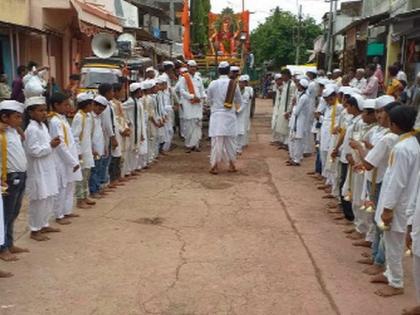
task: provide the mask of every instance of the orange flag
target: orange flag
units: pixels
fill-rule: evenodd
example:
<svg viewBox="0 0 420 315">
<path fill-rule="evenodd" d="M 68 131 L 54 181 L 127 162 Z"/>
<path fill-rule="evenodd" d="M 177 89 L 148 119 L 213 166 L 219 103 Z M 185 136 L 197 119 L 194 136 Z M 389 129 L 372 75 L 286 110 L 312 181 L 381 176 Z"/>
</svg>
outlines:
<svg viewBox="0 0 420 315">
<path fill-rule="evenodd" d="M 184 4 L 181 21 L 184 28 L 183 42 L 183 46 L 184 56 L 187 59 L 192 59 L 192 56 L 190 48 L 190 28 L 189 7 L 189 2 L 188 0 L 184 0 Z"/>
</svg>

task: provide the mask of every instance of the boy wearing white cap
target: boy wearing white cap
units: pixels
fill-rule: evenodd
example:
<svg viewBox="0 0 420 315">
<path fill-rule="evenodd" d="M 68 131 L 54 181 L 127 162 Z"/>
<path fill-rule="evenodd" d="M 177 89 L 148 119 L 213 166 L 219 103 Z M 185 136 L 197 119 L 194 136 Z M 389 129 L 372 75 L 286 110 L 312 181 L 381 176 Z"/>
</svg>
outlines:
<svg viewBox="0 0 420 315">
<path fill-rule="evenodd" d="M 211 152 L 210 161 L 211 167 L 210 174 L 218 174 L 218 168 L 220 163 L 224 161 L 230 165 L 229 172 L 236 172 L 235 162 L 236 158 L 236 135 L 237 131 L 236 122 L 237 118 L 236 113 L 239 109 L 241 105 L 242 99 L 239 88 L 235 81 L 228 78 L 230 65 L 226 62 L 221 62 L 218 67 L 220 78 L 211 82 L 208 88 L 207 98 L 211 111 L 209 127 L 209 135 L 211 138 Z"/>
<path fill-rule="evenodd" d="M 42 96 L 34 96 L 26 99 L 26 109 L 30 117 L 30 121 L 25 132 L 25 140 L 24 145 L 28 163 L 26 191 L 29 199 L 29 207 L 28 211 L 29 217 L 29 225 L 31 232 L 30 237 L 37 241 L 45 241 L 50 239 L 43 233 L 56 232 L 60 232 L 60 230 L 49 226 L 49 219 L 52 215 L 54 203 L 54 198 L 58 193 L 58 177 L 56 171 L 53 150 L 62 142 L 58 136 L 52 139 L 49 134 L 48 129 L 45 123 L 47 119 L 47 107 L 45 98 Z"/>
<path fill-rule="evenodd" d="M 144 122 L 143 117 L 144 116 L 143 109 L 141 105 L 141 99 L 142 93 L 141 89 L 142 83 L 131 83 L 129 87 L 130 95 L 126 102 L 123 103 L 123 107 L 124 111 L 126 117 L 131 131 L 128 140 L 127 155 L 125 161 L 123 170 L 123 174 L 129 176 L 134 176 L 139 162 L 139 156 L 140 144 L 145 140 L 143 131 L 144 127 L 143 122 Z"/>
<path fill-rule="evenodd" d="M 205 97 L 204 87 L 201 78 L 196 74 L 197 68 L 195 61 L 190 61 L 188 65 L 188 73 L 186 73 L 180 78 L 179 87 L 181 98 L 181 102 L 183 111 L 185 139 L 185 144 L 186 152 L 190 153 L 193 151 L 200 151 L 199 144 L 202 134 L 202 101 Z"/>
<path fill-rule="evenodd" d="M 296 106 L 293 107 L 289 126 L 290 130 L 289 147 L 289 153 L 290 159 L 285 163 L 289 166 L 300 166 L 301 161 L 303 157 L 305 146 L 305 142 L 306 132 L 308 132 L 307 126 L 306 126 L 308 118 L 307 118 L 310 113 L 311 100 L 307 92 L 307 90 L 310 82 L 306 79 L 300 79 L 297 86 L 298 94 L 298 98 Z"/>
<path fill-rule="evenodd" d="M 365 148 L 359 143 L 356 148 L 361 157 L 363 166 L 368 172 L 368 184 L 370 205 L 374 211 L 377 211 L 378 202 L 381 190 L 384 175 L 388 165 L 389 156 L 399 137 L 389 131 L 390 123 L 388 113 L 399 104 L 394 102 L 394 98 L 389 96 L 382 96 L 376 100 L 376 113 L 377 119 L 382 129 L 378 133 L 378 138 L 371 148 Z M 367 260 L 359 261 L 362 263 L 374 264 L 363 271 L 365 274 L 375 275 L 384 271 L 385 259 L 385 254 L 383 244 L 383 232 L 375 222 L 374 236 L 372 246 L 372 257 Z"/>
<path fill-rule="evenodd" d="M 96 204 L 94 201 L 89 199 L 89 181 L 91 170 L 95 165 L 92 147 L 92 141 L 93 121 L 91 113 L 93 109 L 93 96 L 89 93 L 80 93 L 77 97 L 78 110 L 72 122 L 72 130 L 75 141 L 78 148 L 79 160 L 82 172 L 82 180 L 76 182 L 76 191 L 77 207 L 83 209 L 87 209 Z"/>
<path fill-rule="evenodd" d="M 151 80 L 142 83 L 143 99 L 144 109 L 147 114 L 148 121 L 147 126 L 147 134 L 148 138 L 147 151 L 147 164 L 150 165 L 154 161 L 157 156 L 158 146 L 158 129 L 162 126 L 158 119 L 157 109 L 157 105 L 154 97 L 153 97 L 155 82 Z"/>
<path fill-rule="evenodd" d="M 20 248 L 14 245 L 13 235 L 14 229 L 14 224 L 19 214 L 24 194 L 26 181 L 27 161 L 21 138 L 17 130 L 21 126 L 24 109 L 24 104 L 11 100 L 0 102 L 0 119 L 3 124 L 7 125 L 6 129 L 1 132 L 1 158 L 2 176 L 1 181 L 3 197 L 4 223 L 4 229 L 2 229 L 4 237 L 4 243 L 0 248 L 0 259 L 7 261 L 14 261 L 19 259 L 14 255 L 16 254 L 29 251 L 26 249 Z"/>
<path fill-rule="evenodd" d="M 402 260 L 404 252 L 405 238 L 407 227 L 411 222 L 407 220 L 407 209 L 410 209 L 410 199 L 415 195 L 419 179 L 420 165 L 420 144 L 413 129 L 415 121 L 415 110 L 406 106 L 397 106 L 389 112 L 391 131 L 399 136 L 398 142 L 394 147 L 390 155 L 389 164 L 384 177 L 380 199 L 378 203 L 378 210 L 375 216 L 376 222 L 385 229 L 383 239 L 384 239 L 386 259 L 386 273 L 375 276 L 371 281 L 375 283 L 381 283 L 388 285 L 374 292 L 378 295 L 385 297 L 396 295 L 404 293 L 404 281 Z"/>
<path fill-rule="evenodd" d="M 276 117 L 274 118 L 273 135 L 274 140 L 280 142 L 280 149 L 287 149 L 288 140 L 289 136 L 289 123 L 288 119 L 291 111 L 294 104 L 294 96 L 296 93 L 296 86 L 292 79 L 291 73 L 289 69 L 286 68 L 281 71 L 283 86 L 281 92 L 280 99 L 276 113 Z"/>
<path fill-rule="evenodd" d="M 242 75 L 239 79 L 239 85 L 242 97 L 242 101 L 240 109 L 238 110 L 237 121 L 237 153 L 240 154 L 242 153 L 243 149 L 247 144 L 247 135 L 249 130 L 250 120 L 250 116 L 251 104 L 253 97 L 253 89 L 247 85 L 249 80 L 249 75 Z"/>
<path fill-rule="evenodd" d="M 58 194 L 55 198 L 54 207 L 53 206 L 56 222 L 62 225 L 71 224 L 70 217 L 78 217 L 78 215 L 72 213 L 73 209 L 73 201 L 74 197 L 75 181 L 81 180 L 81 175 L 77 149 L 70 125 L 67 120 L 66 115 L 71 108 L 68 96 L 61 93 L 54 93 L 50 100 L 51 108 L 49 124 L 49 131 L 51 138 L 59 137 L 60 141 L 60 145 L 54 150 L 54 157 L 58 178 Z"/>
</svg>

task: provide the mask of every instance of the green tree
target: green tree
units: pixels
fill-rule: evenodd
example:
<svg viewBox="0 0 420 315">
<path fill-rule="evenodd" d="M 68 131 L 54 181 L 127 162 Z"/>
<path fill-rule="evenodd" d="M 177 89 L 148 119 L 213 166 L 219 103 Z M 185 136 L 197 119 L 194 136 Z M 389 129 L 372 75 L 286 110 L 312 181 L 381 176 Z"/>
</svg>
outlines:
<svg viewBox="0 0 420 315">
<path fill-rule="evenodd" d="M 264 62 L 271 62 L 273 66 L 277 68 L 289 64 L 295 64 L 296 49 L 297 43 L 296 44 L 297 31 L 299 24 L 298 17 L 290 12 L 284 11 L 278 7 L 273 10 L 271 15 L 251 33 L 251 47 L 256 59 L 256 63 L 261 65 Z M 308 49 L 313 49 L 313 42 L 322 32 L 321 27 L 317 24 L 313 18 L 307 17 L 302 21 L 301 28 L 301 32 L 300 57 L 299 64 L 306 63 L 309 56 Z"/>
<path fill-rule="evenodd" d="M 210 11 L 210 0 L 191 0 L 190 11 L 190 17 L 192 25 L 191 28 L 191 40 L 194 50 L 200 48 L 204 49 L 207 45 L 208 40 L 208 36 L 207 32 L 208 28 L 208 14 Z"/>
</svg>

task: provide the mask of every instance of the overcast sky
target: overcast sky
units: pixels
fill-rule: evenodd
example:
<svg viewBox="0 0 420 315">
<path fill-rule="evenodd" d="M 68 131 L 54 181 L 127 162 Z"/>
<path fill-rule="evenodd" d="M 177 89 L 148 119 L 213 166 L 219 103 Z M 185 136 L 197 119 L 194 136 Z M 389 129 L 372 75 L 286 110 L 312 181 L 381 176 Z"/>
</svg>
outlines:
<svg viewBox="0 0 420 315">
<path fill-rule="evenodd" d="M 321 22 L 323 16 L 329 9 L 329 3 L 327 3 L 323 0 L 245 0 L 245 9 L 246 9 L 256 13 L 250 16 L 250 20 L 251 29 L 256 28 L 258 24 L 264 22 L 265 18 L 270 14 L 270 10 L 278 6 L 282 9 L 297 14 L 298 10 L 298 3 L 302 5 L 304 15 L 309 15 L 315 18 L 317 22 Z M 242 10 L 242 0 L 211 0 L 212 12 L 218 13 L 227 6 L 233 8 L 236 13 Z"/>
</svg>

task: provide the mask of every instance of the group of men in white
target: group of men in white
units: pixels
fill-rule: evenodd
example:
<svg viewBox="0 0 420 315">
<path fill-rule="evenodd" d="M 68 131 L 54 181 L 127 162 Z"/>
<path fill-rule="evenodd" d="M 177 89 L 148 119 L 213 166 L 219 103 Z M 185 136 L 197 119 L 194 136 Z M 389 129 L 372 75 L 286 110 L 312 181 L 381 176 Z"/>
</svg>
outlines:
<svg viewBox="0 0 420 315">
<path fill-rule="evenodd" d="M 402 105 L 391 95 L 377 96 L 377 81 L 374 77 L 371 82 L 376 82 L 376 91 L 373 96 L 367 89 L 369 84 L 364 79 L 360 86 L 353 85 L 363 80 L 362 76 L 355 79 L 352 85 L 342 85 L 340 76 L 331 80 L 325 77 L 317 77 L 317 71 L 311 71 L 302 76 L 292 76 L 289 70 L 285 69 L 275 76 L 276 93 L 272 119 L 273 140 L 272 144 L 289 151 L 289 158 L 285 163 L 290 166 L 300 166 L 304 156 L 312 154 L 316 150 L 317 156 L 315 171 L 307 174 L 321 183 L 318 189 L 325 191 L 324 199 L 329 199 L 328 210 L 336 223 L 349 227 L 344 231 L 355 246 L 371 248 L 370 252 L 364 252 L 358 263 L 369 265 L 363 272 L 372 276 L 370 282 L 385 285 L 374 292 L 379 296 L 388 297 L 404 293 L 403 268 L 403 258 L 408 255 L 413 256 L 413 271 L 418 301 L 420 305 L 420 130 L 415 125 L 417 113 L 413 107 Z M 403 314 L 420 314 L 420 306 L 404 310 Z"/>
<path fill-rule="evenodd" d="M 138 175 L 141 170 L 151 167 L 161 155 L 165 155 L 171 150 L 175 127 L 175 112 L 179 111 L 181 136 L 185 139 L 185 152 L 199 151 L 202 134 L 203 102 L 208 102 L 211 111 L 208 135 L 212 138 L 211 163 L 211 174 L 217 174 L 221 163 L 226 160 L 230 171 L 236 171 L 235 162 L 236 156 L 246 146 L 250 124 L 250 108 L 253 95 L 252 88 L 248 86 L 249 76 L 240 76 L 238 84 L 239 67 L 231 68 L 227 62 L 222 62 L 218 67 L 220 78 L 212 82 L 206 92 L 195 60 L 191 60 L 177 74 L 173 62 L 166 60 L 160 73 L 151 67 L 146 69 L 144 81 L 129 84 L 127 93 L 121 83 L 99 85 L 97 95 L 87 92 L 79 93 L 74 101 L 77 106 L 76 114 L 71 117 L 74 112 L 68 95 L 55 93 L 47 104 L 45 97 L 36 93 L 26 93 L 25 104 L 10 99 L 0 102 L 1 185 L 2 189 L 0 208 L 0 258 L 4 261 L 17 261 L 19 254 L 29 251 L 14 244 L 14 225 L 21 209 L 24 195 L 29 199 L 28 217 L 31 240 L 46 241 L 50 239 L 49 233 L 61 232 L 58 228 L 49 225 L 52 218 L 58 225 L 67 225 L 81 215 L 73 213 L 74 199 L 78 209 L 88 209 L 96 204 L 95 199 L 103 198 Z M 11 273 L 0 270 L 0 277 L 11 277 Z"/>
</svg>

